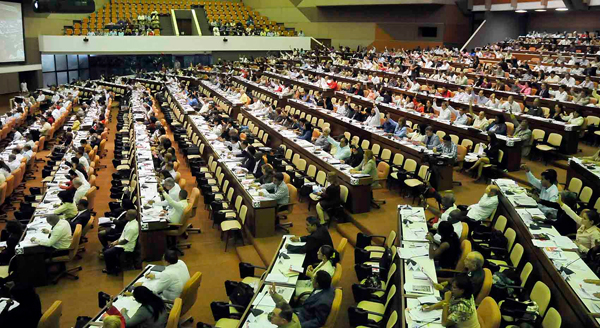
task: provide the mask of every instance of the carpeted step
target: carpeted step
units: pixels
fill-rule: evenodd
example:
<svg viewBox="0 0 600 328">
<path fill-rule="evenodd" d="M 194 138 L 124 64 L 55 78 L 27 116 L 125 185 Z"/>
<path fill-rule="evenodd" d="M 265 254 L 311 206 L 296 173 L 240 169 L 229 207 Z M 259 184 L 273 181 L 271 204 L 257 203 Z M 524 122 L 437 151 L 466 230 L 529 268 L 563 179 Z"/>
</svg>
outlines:
<svg viewBox="0 0 600 328">
<path fill-rule="evenodd" d="M 361 232 L 354 223 L 349 222 L 347 223 L 336 224 L 336 229 L 343 237 L 347 238 L 349 243 L 354 246 L 356 243 L 356 237 L 359 232 Z"/>
<path fill-rule="evenodd" d="M 245 246 L 240 246 L 236 247 L 236 253 L 241 262 L 250 263 L 254 265 L 261 266 L 265 266 L 264 262 L 259 255 L 257 251 L 253 245 L 247 245 Z"/>
</svg>

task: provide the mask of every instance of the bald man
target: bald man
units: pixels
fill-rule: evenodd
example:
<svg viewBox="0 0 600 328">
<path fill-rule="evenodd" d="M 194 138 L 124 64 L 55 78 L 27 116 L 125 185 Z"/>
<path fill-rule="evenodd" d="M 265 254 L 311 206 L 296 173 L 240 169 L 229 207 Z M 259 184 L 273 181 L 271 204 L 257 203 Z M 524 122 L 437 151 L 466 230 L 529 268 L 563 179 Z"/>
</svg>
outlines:
<svg viewBox="0 0 600 328">
<path fill-rule="evenodd" d="M 480 291 L 482 287 L 485 276 L 484 269 L 483 271 L 484 258 L 482 254 L 475 251 L 471 251 L 467 256 L 464 261 L 466 272 L 460 274 L 466 274 L 469 278 L 473 285 L 473 296 L 476 298 Z M 446 292 L 450 290 L 450 285 L 449 287 L 447 281 L 440 284 L 434 284 L 435 289 Z"/>
<path fill-rule="evenodd" d="M 494 211 L 497 207 L 499 202 L 498 198 L 498 194 L 499 190 L 497 186 L 493 185 L 489 185 L 486 189 L 484 195 L 480 199 L 478 203 L 468 206 L 467 211 L 463 211 L 464 219 L 468 219 L 476 221 L 481 221 L 487 219 Z"/>
<path fill-rule="evenodd" d="M 68 221 L 61 219 L 58 215 L 52 214 L 47 214 L 46 219 L 47 223 L 52 227 L 51 230 L 45 229 L 45 228 L 41 230 L 42 233 L 47 235 L 49 237 L 37 239 L 36 237 L 32 237 L 30 241 L 46 247 L 46 255 L 49 256 L 53 255 L 58 256 L 68 254 L 68 248 L 71 246 L 72 236 L 71 228 Z"/>
</svg>

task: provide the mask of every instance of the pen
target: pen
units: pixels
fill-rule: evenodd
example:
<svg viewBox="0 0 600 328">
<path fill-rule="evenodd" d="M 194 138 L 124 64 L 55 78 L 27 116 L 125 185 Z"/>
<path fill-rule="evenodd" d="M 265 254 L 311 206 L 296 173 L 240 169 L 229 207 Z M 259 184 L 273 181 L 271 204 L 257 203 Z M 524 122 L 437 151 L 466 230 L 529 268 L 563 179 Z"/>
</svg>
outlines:
<svg viewBox="0 0 600 328">
<path fill-rule="evenodd" d="M 426 322 L 418 326 L 418 328 L 424 327 L 425 326 L 436 321 L 440 319 L 439 316 L 438 318 L 434 318 L 433 320 Z"/>
</svg>

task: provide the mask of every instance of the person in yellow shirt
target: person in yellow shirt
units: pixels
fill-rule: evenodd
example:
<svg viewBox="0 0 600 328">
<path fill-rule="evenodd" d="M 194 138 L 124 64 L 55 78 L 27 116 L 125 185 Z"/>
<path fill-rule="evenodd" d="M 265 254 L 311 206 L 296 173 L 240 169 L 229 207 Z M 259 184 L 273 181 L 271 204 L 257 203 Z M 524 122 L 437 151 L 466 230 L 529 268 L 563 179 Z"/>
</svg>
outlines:
<svg viewBox="0 0 600 328">
<path fill-rule="evenodd" d="M 79 120 L 78 119 L 75 119 L 74 123 L 73 121 L 73 125 L 71 129 L 74 133 L 75 132 L 79 131 L 81 124 Z"/>
<path fill-rule="evenodd" d="M 62 203 L 59 206 L 57 203 L 58 208 L 54 209 L 54 214 L 61 216 L 65 219 L 71 219 L 75 217 L 78 213 L 77 207 L 73 203 L 73 197 L 74 197 L 73 193 L 67 190 L 65 190 L 58 193 L 58 197 Z"/>
</svg>

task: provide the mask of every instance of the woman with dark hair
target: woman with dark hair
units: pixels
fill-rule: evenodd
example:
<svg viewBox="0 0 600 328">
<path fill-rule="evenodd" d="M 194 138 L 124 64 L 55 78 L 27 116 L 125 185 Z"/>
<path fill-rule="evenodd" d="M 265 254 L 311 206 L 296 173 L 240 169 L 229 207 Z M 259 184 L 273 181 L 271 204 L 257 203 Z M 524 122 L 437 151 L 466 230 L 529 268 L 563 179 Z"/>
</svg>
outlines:
<svg viewBox="0 0 600 328">
<path fill-rule="evenodd" d="M 274 172 L 273 166 L 270 164 L 263 164 L 261 168 L 262 175 L 258 180 L 261 185 L 269 183 L 272 183 Z"/>
<path fill-rule="evenodd" d="M 79 213 L 76 206 L 73 202 L 74 194 L 74 190 L 64 190 L 58 193 L 58 197 L 62 203 L 60 205 L 56 204 L 54 205 L 59 207 L 54 210 L 54 214 L 61 216 L 65 219 L 70 219 L 74 217 Z"/>
<path fill-rule="evenodd" d="M 161 170 L 159 173 L 159 178 L 160 180 L 164 180 L 168 178 L 174 178 L 168 170 Z"/>
<path fill-rule="evenodd" d="M 302 134 L 297 138 L 300 140 L 305 140 L 309 142 L 311 141 L 313 132 L 313 127 L 311 123 L 307 121 L 306 120 L 303 124 L 303 130 Z"/>
<path fill-rule="evenodd" d="M 477 170 L 477 180 L 480 180 L 481 178 L 484 165 L 489 164 L 495 165 L 499 164 L 499 149 L 498 140 L 495 134 L 491 132 L 488 132 L 488 145 L 486 149 L 484 149 L 485 156 L 483 156 L 477 160 L 473 166 L 465 172 L 471 172 Z"/>
<path fill-rule="evenodd" d="M 429 306 L 423 306 L 423 311 L 428 311 L 442 309 L 442 326 L 446 327 L 467 328 L 480 328 L 476 307 L 473 295 L 473 284 L 467 275 L 458 275 L 453 279 L 451 290 L 445 293 L 444 300 L 433 305 Z"/>
<path fill-rule="evenodd" d="M 126 327 L 153 328 L 164 328 L 166 324 L 169 314 L 162 299 L 146 287 L 140 286 L 133 289 L 133 296 L 136 301 L 141 304 L 140 308 L 134 313 L 133 317 L 129 317 L 127 309 L 121 309 L 121 313 L 125 319 Z"/>
<path fill-rule="evenodd" d="M 454 269 L 460 254 L 460 242 L 458 237 L 454 230 L 453 225 L 448 221 L 442 221 L 438 226 L 437 234 L 439 234 L 441 238 L 438 246 L 432 234 L 427 234 L 427 239 L 430 243 L 429 252 L 429 257 L 437 262 L 441 268 L 450 269 Z"/>
<path fill-rule="evenodd" d="M 505 122 L 505 118 L 503 114 L 498 114 L 495 119 L 495 121 L 490 124 L 487 128 L 487 131 L 490 132 L 506 136 L 507 132 L 507 127 Z"/>
<path fill-rule="evenodd" d="M 22 283 L 18 283 L 10 289 L 10 299 L 5 301 L 6 303 L 4 308 L 0 314 L 0 327 L 37 328 L 40 319 L 42 315 L 41 303 L 39 297 L 36 293 L 34 287 Z M 15 306 L 14 304 L 19 304 Z"/>
<path fill-rule="evenodd" d="M 14 220 L 9 220 L 7 223 L 5 228 L 0 235 L 0 241 L 6 241 L 6 248 L 0 252 L 0 265 L 8 265 L 11 259 L 15 254 L 15 247 L 19 242 L 22 235 L 23 230 L 23 226 L 18 221 Z"/>
<path fill-rule="evenodd" d="M 319 248 L 317 253 L 317 257 L 320 261 L 320 262 L 308 266 L 306 270 L 305 275 L 308 280 L 304 279 L 298 280 L 296 286 L 295 295 L 298 296 L 306 292 L 310 293 L 314 290 L 311 281 L 314 276 L 320 271 L 326 271 L 332 278 L 335 272 L 336 265 L 339 261 L 340 254 L 331 246 L 329 245 L 324 245 Z"/>
<path fill-rule="evenodd" d="M 597 211 L 592 209 L 584 209 L 579 215 L 568 205 L 562 202 L 561 196 L 559 197 L 557 202 L 561 208 L 579 227 L 577 230 L 575 242 L 579 250 L 583 253 L 587 253 L 589 249 L 593 248 L 596 246 L 600 245 L 600 230 L 599 226 L 600 222 L 600 217 Z"/>
</svg>

